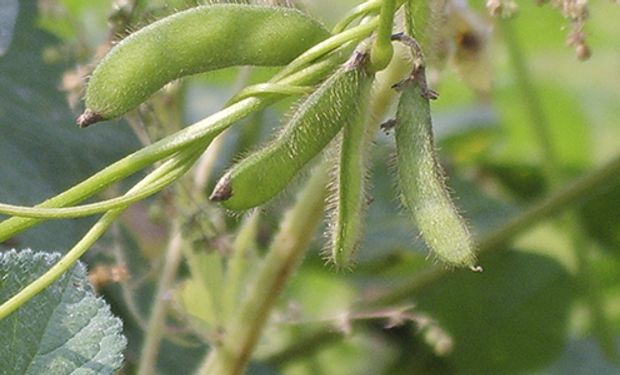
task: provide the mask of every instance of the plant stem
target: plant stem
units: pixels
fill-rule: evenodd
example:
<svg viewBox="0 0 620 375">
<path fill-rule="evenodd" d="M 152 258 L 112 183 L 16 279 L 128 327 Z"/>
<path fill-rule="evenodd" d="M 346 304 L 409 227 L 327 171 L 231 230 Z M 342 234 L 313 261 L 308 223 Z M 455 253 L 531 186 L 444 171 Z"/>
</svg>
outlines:
<svg viewBox="0 0 620 375">
<path fill-rule="evenodd" d="M 110 165 L 89 178 L 60 194 L 41 203 L 36 207 L 45 208 L 66 207 L 77 203 L 94 195 L 113 183 L 126 177 L 193 144 L 198 144 L 204 147 L 210 143 L 212 139 L 237 121 L 276 102 L 282 97 L 271 95 L 260 98 L 256 97 L 244 99 L 178 132 L 139 150 L 128 156 Z M 311 84 L 321 79 L 346 57 L 339 52 L 329 58 L 316 64 L 294 72 L 282 79 L 279 83 L 297 85 Z M 12 217 L 0 223 L 0 242 L 5 241 L 15 234 L 38 224 L 45 220 L 34 218 Z M 140 190 L 132 192 L 137 194 Z"/>
<path fill-rule="evenodd" d="M 381 0 L 371 0 L 357 6 L 347 13 L 343 19 L 336 24 L 332 30 L 335 34 L 343 32 L 355 19 L 362 17 L 370 13 L 377 12 L 381 9 Z"/>
<path fill-rule="evenodd" d="M 337 34 L 311 48 L 298 57 L 270 80 L 270 82 L 276 82 L 313 61 L 329 52 L 338 48 L 350 42 L 354 42 L 363 39 L 375 29 L 379 23 L 379 20 L 375 18 L 368 22 Z"/>
<path fill-rule="evenodd" d="M 76 263 L 79 259 L 105 232 L 114 221 L 127 207 L 124 207 L 109 211 L 101 217 L 76 245 L 71 249 L 53 266 L 45 273 L 8 300 L 0 306 L 0 319 L 4 318 L 31 299 L 58 279 L 71 267 Z M 144 188 L 152 183 L 156 183 L 159 178 L 165 177 L 166 173 L 173 173 L 179 169 L 186 170 L 190 168 L 192 163 L 188 163 L 188 158 L 193 157 L 194 159 L 199 155 L 191 154 L 189 155 L 180 155 L 170 160 L 130 189 L 126 194 L 131 194 Z"/>
<path fill-rule="evenodd" d="M 368 129 L 367 142 L 373 142 L 379 128 L 386 115 L 398 94 L 397 90 L 392 87 L 407 77 L 411 70 L 411 57 L 407 48 L 399 43 L 394 48 L 394 57 L 386 68 L 376 74 L 371 93 L 369 104 L 369 110 L 368 123 L 365 127 Z"/>
<path fill-rule="evenodd" d="M 391 38 L 394 21 L 394 17 L 396 10 L 396 0 L 383 0 L 382 3 L 377 32 L 370 54 L 370 69 L 375 72 L 385 69 L 391 60 L 393 55 L 393 48 Z"/>
<path fill-rule="evenodd" d="M 156 373 L 157 358 L 166 322 L 166 317 L 169 299 L 168 295 L 176 277 L 178 268 L 182 258 L 183 241 L 179 224 L 175 223 L 171 231 L 171 238 L 166 253 L 154 301 L 152 306 L 145 337 L 138 366 L 137 375 L 150 375 Z"/>
<path fill-rule="evenodd" d="M 77 185 L 37 206 L 47 208 L 68 206 L 74 204 L 95 194 L 111 184 L 128 176 L 149 165 L 169 156 L 182 149 L 194 144 L 206 145 L 218 134 L 229 127 L 232 123 L 265 106 L 272 101 L 255 98 L 248 98 L 228 107 L 197 123 L 138 151 L 114 163 Z M 0 223 L 0 242 L 5 241 L 13 235 L 43 221 L 42 219 L 20 218 L 14 217 Z M 148 186 L 142 186 L 143 190 Z M 140 191 L 135 189 L 133 193 Z"/>
<path fill-rule="evenodd" d="M 310 243 L 323 215 L 328 177 L 327 163 L 323 163 L 315 172 L 299 196 L 295 204 L 285 215 L 280 228 L 273 241 L 246 299 L 242 303 L 238 312 L 229 323 L 222 344 L 212 348 L 198 374 L 201 375 L 238 375 L 242 373 L 248 362 L 258 339 L 266 323 L 268 316 L 285 284 L 303 256 Z"/>
<path fill-rule="evenodd" d="M 129 206 L 158 192 L 182 176 L 186 172 L 183 170 L 176 170 L 175 173 L 167 173 L 136 193 L 128 194 L 94 203 L 74 206 L 65 208 L 45 208 L 39 207 L 19 206 L 0 203 L 0 214 L 16 216 L 16 217 L 46 219 L 65 219 L 96 215 L 111 210 Z M 159 173 L 157 169 L 156 171 L 151 173 Z M 150 178 L 149 175 L 144 178 Z"/>
</svg>

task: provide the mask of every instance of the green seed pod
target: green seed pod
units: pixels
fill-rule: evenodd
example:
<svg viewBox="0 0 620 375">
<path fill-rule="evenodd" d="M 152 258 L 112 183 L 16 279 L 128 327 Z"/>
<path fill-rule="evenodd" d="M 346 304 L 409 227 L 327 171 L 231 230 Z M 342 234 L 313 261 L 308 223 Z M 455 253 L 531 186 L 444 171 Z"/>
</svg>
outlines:
<svg viewBox="0 0 620 375">
<path fill-rule="evenodd" d="M 232 210 L 243 210 L 255 207 L 268 201 L 284 189 L 298 172 L 312 159 L 330 143 L 344 125 L 358 118 L 358 113 L 362 111 L 360 97 L 369 90 L 373 77 L 367 73 L 364 67 L 366 55 L 357 53 L 343 67 L 338 70 L 312 94 L 304 100 L 278 137 L 272 142 L 243 160 L 225 174 L 216 185 L 210 199 L 216 201 L 221 201 L 223 206 Z"/>
<path fill-rule="evenodd" d="M 297 10 L 289 8 L 233 4 L 214 4 L 192 8 L 162 19 L 132 34 L 113 48 L 95 69 L 89 81 L 85 97 L 86 109 L 76 122 L 83 127 L 95 122 L 120 116 L 137 106 L 166 84 L 181 77 L 231 66 L 249 65 L 264 66 L 278 66 L 287 64 L 303 52 L 329 36 L 329 32 L 317 21 Z"/>
<path fill-rule="evenodd" d="M 341 135 L 341 141 L 332 185 L 334 190 L 329 198 L 329 206 L 330 210 L 328 228 L 330 261 L 339 268 L 346 268 L 351 266 L 353 262 L 353 255 L 359 246 L 363 233 L 363 218 L 367 203 L 367 199 L 365 191 L 366 169 L 365 160 L 366 149 L 369 144 L 366 140 L 366 117 L 367 111 L 359 111 L 357 118 L 346 124 Z M 360 103 L 366 103 L 366 100 L 361 99 Z"/>
<path fill-rule="evenodd" d="M 474 247 L 471 236 L 465 223 L 456 210 L 444 183 L 444 178 L 440 165 L 436 159 L 433 141 L 428 89 L 426 87 L 423 68 L 422 67 L 411 81 L 406 81 L 398 106 L 395 129 L 399 184 L 402 202 L 411 213 L 426 244 L 439 259 L 450 265 L 459 266 L 468 266 L 476 271 Z"/>
</svg>

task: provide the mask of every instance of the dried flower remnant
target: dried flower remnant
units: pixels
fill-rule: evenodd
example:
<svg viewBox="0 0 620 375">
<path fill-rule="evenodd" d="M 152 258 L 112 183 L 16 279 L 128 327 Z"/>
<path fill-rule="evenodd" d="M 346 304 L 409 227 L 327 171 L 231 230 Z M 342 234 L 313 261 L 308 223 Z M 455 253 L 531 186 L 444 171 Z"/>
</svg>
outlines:
<svg viewBox="0 0 620 375">
<path fill-rule="evenodd" d="M 479 14 L 472 10 L 463 0 L 453 0 L 447 10 L 449 30 L 451 34 L 452 49 L 450 59 L 450 63 L 462 81 L 482 98 L 488 96 L 492 88 L 491 62 L 489 54 L 489 50 L 491 31 L 491 25 Z"/>
<path fill-rule="evenodd" d="M 585 23 L 589 16 L 588 5 L 588 0 L 552 0 L 548 2 L 556 8 L 559 9 L 563 16 L 571 22 L 571 29 L 568 34 L 566 40 L 567 45 L 574 47 L 576 52 L 577 58 L 581 60 L 586 60 L 591 56 L 591 52 L 586 40 L 586 34 L 584 30 Z M 541 6 L 545 1 L 539 1 L 536 2 Z"/>
<path fill-rule="evenodd" d="M 509 0 L 486 0 L 486 6 L 490 14 L 495 17 L 505 18 L 506 19 L 515 16 L 518 11 L 518 5 L 515 1 Z"/>
</svg>

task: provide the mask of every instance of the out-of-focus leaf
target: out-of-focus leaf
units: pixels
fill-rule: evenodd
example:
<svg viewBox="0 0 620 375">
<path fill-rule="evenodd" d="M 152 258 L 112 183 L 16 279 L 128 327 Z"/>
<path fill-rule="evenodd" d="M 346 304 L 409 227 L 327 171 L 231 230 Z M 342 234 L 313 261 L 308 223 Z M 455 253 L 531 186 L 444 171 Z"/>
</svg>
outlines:
<svg viewBox="0 0 620 375">
<path fill-rule="evenodd" d="M 291 283 L 284 295 L 294 302 L 303 315 L 303 319 L 317 319 L 332 318 L 349 309 L 355 300 L 355 291 L 347 281 L 332 272 L 326 272 L 322 270 L 312 271 L 307 271 L 301 270 L 291 281 Z"/>
<path fill-rule="evenodd" d="M 444 101 L 444 103 L 433 103 L 433 133 L 436 146 L 440 155 L 449 155 L 451 162 L 459 166 L 476 164 L 480 159 L 484 159 L 489 151 L 497 140 L 497 136 L 501 130 L 498 115 L 493 107 L 485 103 L 477 102 L 475 98 L 470 98 L 462 92 L 463 87 L 455 84 L 456 80 L 441 85 L 441 95 L 437 102 Z"/>
<path fill-rule="evenodd" d="M 58 89 L 65 66 L 45 64 L 41 56 L 46 47 L 61 42 L 36 27 L 37 15 L 37 2 L 22 2 L 16 26 L 15 36 L 12 47 L 0 61 L 0 174 L 0 201 L 21 204 L 34 204 L 66 189 L 113 161 L 123 156 L 137 145 L 128 127 L 111 123 L 80 130 L 74 123 L 74 115 L 68 107 L 65 95 Z M 32 247 L 49 248 L 68 248 L 83 232 L 89 220 L 74 220 L 63 222 L 54 222 L 21 234 L 17 240 Z"/>
<path fill-rule="evenodd" d="M 562 266 L 551 258 L 535 254 L 516 252 L 504 252 L 483 258 L 485 271 L 480 274 L 464 271 L 456 271 L 422 292 L 416 297 L 417 309 L 429 313 L 454 339 L 454 351 L 446 359 L 455 373 L 472 374 L 493 374 L 522 373 L 548 364 L 560 355 L 565 345 L 568 313 L 575 294 L 572 278 Z"/>
<path fill-rule="evenodd" d="M 251 362 L 248 367 L 247 372 L 246 370 L 247 375 L 277 375 L 281 374 L 281 372 L 263 363 Z"/>
<path fill-rule="evenodd" d="M 482 170 L 487 174 L 489 174 L 496 178 L 502 185 L 519 198 L 525 201 L 530 201 L 541 198 L 547 189 L 546 182 L 542 172 L 539 167 L 528 165 L 489 162 L 481 165 Z"/>
<path fill-rule="evenodd" d="M 19 10 L 19 5 L 18 0 L 0 0 L 0 57 L 4 55 L 8 49 L 13 38 L 13 34 L 15 23 Z"/>
<path fill-rule="evenodd" d="M 582 221 L 590 234 L 616 255 L 620 255 L 620 180 L 613 184 L 611 184 L 608 188 L 595 196 L 582 208 L 581 212 L 583 219 Z"/>
<path fill-rule="evenodd" d="M 577 375 L 588 375 L 592 374 L 601 375 L 614 375 L 620 373 L 620 365 L 608 362 L 601 354 L 600 348 L 596 342 L 588 340 L 580 340 L 570 342 L 559 361 L 552 366 L 549 370 L 543 373 L 547 375 L 562 375 L 566 374 Z M 620 352 L 620 344 L 617 344 L 618 350 Z"/>
<path fill-rule="evenodd" d="M 566 170 L 572 171 L 584 169 L 590 165 L 592 152 L 592 140 L 590 130 L 583 112 L 581 103 L 565 89 L 551 84 L 538 84 L 537 93 L 545 112 L 543 121 L 547 124 L 552 147 L 560 165 Z M 538 164 L 544 157 L 541 153 L 540 135 L 534 130 L 536 125 L 532 124 L 532 120 L 522 98 L 516 95 L 514 83 L 505 86 L 498 90 L 495 100 L 501 113 L 502 121 L 506 136 L 506 161 L 515 164 Z"/>
<path fill-rule="evenodd" d="M 282 375 L 302 375 L 325 374 L 354 375 L 372 375 L 384 373 L 394 358 L 394 348 L 389 346 L 387 342 L 381 341 L 380 337 L 363 334 L 357 334 L 341 342 L 327 346 L 318 351 L 315 355 L 287 364 L 282 371 Z"/>
<path fill-rule="evenodd" d="M 80 262 L 58 280 L 11 315 L 0 321 L 0 375 L 23 374 L 53 374 L 57 375 L 82 374 L 113 374 L 121 365 L 123 358 L 122 352 L 126 345 L 126 340 L 121 333 L 122 327 L 121 321 L 112 315 L 108 305 L 100 298 L 95 295 L 87 279 L 85 267 Z M 0 301 L 5 301 L 50 268 L 59 258 L 59 254 L 37 253 L 30 250 L 15 251 L 11 250 L 0 255 Z"/>
</svg>

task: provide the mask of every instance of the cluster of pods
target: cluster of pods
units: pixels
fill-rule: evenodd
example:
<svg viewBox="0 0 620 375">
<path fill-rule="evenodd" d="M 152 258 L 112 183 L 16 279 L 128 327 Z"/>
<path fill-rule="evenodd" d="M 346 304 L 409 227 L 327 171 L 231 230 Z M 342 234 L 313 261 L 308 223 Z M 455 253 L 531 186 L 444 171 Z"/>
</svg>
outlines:
<svg viewBox="0 0 620 375">
<path fill-rule="evenodd" d="M 331 36 L 319 21 L 295 9 L 270 6 L 232 4 L 212 4 L 189 9 L 160 20 L 132 34 L 114 47 L 95 69 L 89 81 L 85 97 L 86 109 L 77 121 L 82 128 L 93 123 L 121 116 L 137 106 L 166 84 L 184 76 L 231 66 L 251 65 L 260 66 L 280 66 L 288 64 L 305 51 Z M 279 194 L 303 168 L 330 144 L 337 152 L 330 153 L 334 164 L 328 231 L 330 260 L 339 267 L 349 267 L 362 237 L 364 212 L 369 201 L 364 188 L 366 178 L 365 151 L 368 147 L 367 110 L 375 73 L 369 65 L 369 48 L 362 42 L 347 60 L 297 105 L 294 113 L 276 136 L 269 142 L 232 166 L 218 181 L 210 197 L 229 210 L 242 211 L 263 205 Z M 397 152 L 398 181 L 402 203 L 414 221 L 423 238 L 436 257 L 449 265 L 464 266 L 477 270 L 473 243 L 466 225 L 458 213 L 445 186 L 443 174 L 435 156 L 429 100 L 437 95 L 427 87 L 422 53 L 414 39 L 398 33 L 392 39 L 410 46 L 413 64 L 410 77 L 394 86 L 400 96 L 395 119 L 386 125 L 394 129 Z"/>
</svg>

